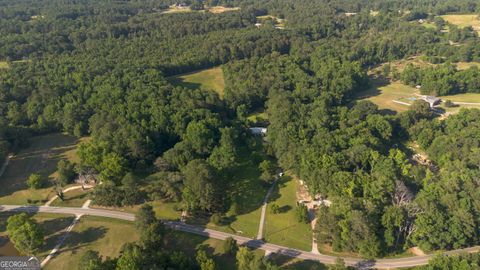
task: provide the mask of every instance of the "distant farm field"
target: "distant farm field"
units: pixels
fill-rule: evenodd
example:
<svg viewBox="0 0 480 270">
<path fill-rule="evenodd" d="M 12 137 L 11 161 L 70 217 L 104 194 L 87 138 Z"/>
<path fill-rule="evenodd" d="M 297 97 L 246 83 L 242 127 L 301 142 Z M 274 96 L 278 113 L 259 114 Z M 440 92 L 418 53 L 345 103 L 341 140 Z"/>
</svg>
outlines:
<svg viewBox="0 0 480 270">
<path fill-rule="evenodd" d="M 224 79 L 223 72 L 221 67 L 216 67 L 214 68 L 208 69 L 196 72 L 181 75 L 173 77 L 169 80 L 175 85 L 182 86 L 191 89 L 195 89 L 212 90 L 218 93 L 220 97 L 223 97 L 224 93 L 225 84 Z"/>
<path fill-rule="evenodd" d="M 42 204 L 55 194 L 53 187 L 50 185 L 42 189 L 34 190 L 29 189 L 26 184 L 26 180 L 31 174 L 36 173 L 40 174 L 45 177 L 51 179 L 55 176 L 57 163 L 60 159 L 67 158 L 66 153 L 68 153 L 76 148 L 77 139 L 68 135 L 60 134 L 49 134 L 35 137 L 30 140 L 30 146 L 22 150 L 11 159 L 4 173 L 0 178 L 0 204 Z M 75 153 L 70 153 L 71 158 L 75 158 Z"/>
<path fill-rule="evenodd" d="M 476 31 L 480 31 L 480 24 L 479 15 L 477 14 L 452 14 L 450 15 L 442 15 L 441 17 L 446 21 L 450 23 L 458 26 L 462 28 L 470 26 Z"/>
<path fill-rule="evenodd" d="M 212 13 L 216 14 L 221 13 L 233 11 L 237 11 L 241 9 L 238 7 L 230 7 L 218 6 L 214 6 L 206 9 L 207 10 Z"/>
</svg>

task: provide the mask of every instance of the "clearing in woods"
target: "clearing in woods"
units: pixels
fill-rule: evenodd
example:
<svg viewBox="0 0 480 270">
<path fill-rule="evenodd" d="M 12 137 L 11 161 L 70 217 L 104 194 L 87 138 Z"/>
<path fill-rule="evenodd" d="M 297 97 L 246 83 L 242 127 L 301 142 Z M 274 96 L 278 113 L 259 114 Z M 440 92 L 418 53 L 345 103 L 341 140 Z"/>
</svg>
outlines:
<svg viewBox="0 0 480 270">
<path fill-rule="evenodd" d="M 412 87 L 403 84 L 399 82 L 393 82 L 386 85 L 380 85 L 373 81 L 373 86 L 369 89 L 360 93 L 359 94 L 358 98 L 361 99 L 369 100 L 378 105 L 379 109 L 383 109 L 391 111 L 400 112 L 408 110 L 408 106 L 397 103 L 393 101 L 396 100 L 404 102 L 409 103 L 413 102 L 415 96 L 419 91 Z"/>
<path fill-rule="evenodd" d="M 480 24 L 479 15 L 477 14 L 452 14 L 448 15 L 443 15 L 439 17 L 441 17 L 446 21 L 451 24 L 456 25 L 462 28 L 470 26 L 476 31 L 480 31 Z"/>
<path fill-rule="evenodd" d="M 223 71 L 221 67 L 212 68 L 190 73 L 188 73 L 176 76 L 170 78 L 170 81 L 175 85 L 182 86 L 191 89 L 195 89 L 212 90 L 218 93 L 218 95 L 222 98 L 224 94 L 225 83 L 224 80 Z"/>
<path fill-rule="evenodd" d="M 43 204 L 50 198 L 55 195 L 54 188 L 48 182 L 45 188 L 34 190 L 29 189 L 26 183 L 27 178 L 33 173 L 37 173 L 50 180 L 55 177 L 57 164 L 60 159 L 76 159 L 75 149 L 78 140 L 71 136 L 57 133 L 34 137 L 30 141 L 30 146 L 22 150 L 9 160 L 10 161 L 4 173 L 0 178 L 0 184 L 2 187 L 0 190 L 0 204 Z"/>
</svg>

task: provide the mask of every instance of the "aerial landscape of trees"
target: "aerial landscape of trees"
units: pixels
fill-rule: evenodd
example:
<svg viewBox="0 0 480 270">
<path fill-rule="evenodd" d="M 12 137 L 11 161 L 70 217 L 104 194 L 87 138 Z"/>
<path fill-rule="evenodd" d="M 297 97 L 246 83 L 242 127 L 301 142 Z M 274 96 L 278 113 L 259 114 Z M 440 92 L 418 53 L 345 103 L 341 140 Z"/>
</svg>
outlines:
<svg viewBox="0 0 480 270">
<path fill-rule="evenodd" d="M 304 181 L 313 196 L 318 195 L 332 202 L 330 207 L 319 207 L 315 237 L 320 244 L 331 246 L 334 252 L 356 252 L 367 259 L 400 253 L 416 245 L 426 251 L 456 249 L 480 244 L 480 198 L 478 181 L 480 165 L 480 110 L 464 109 L 440 121 L 424 101 L 415 101 L 405 113 L 389 114 L 370 101 L 358 100 L 358 95 L 372 86 L 371 70 L 385 63 L 421 55 L 430 64 L 424 68 L 409 63 L 397 76 L 404 84 L 419 88 L 424 95 L 451 95 L 463 93 L 480 93 L 480 71 L 478 67 L 459 69 L 454 63 L 480 61 L 480 41 L 477 31 L 471 27 L 457 27 L 443 20 L 440 15 L 456 13 L 480 14 L 480 3 L 472 0 L 389 1 L 385 0 L 325 1 L 258 0 L 185 1 L 191 12 L 164 13 L 175 1 L 64 1 L 0 0 L 0 60 L 10 67 L 0 70 L 0 162 L 26 145 L 32 136 L 62 131 L 78 138 L 89 137 L 78 145 L 78 164 L 59 159 L 57 181 L 59 186 L 69 185 L 77 174 L 96 174 L 102 183 L 92 191 L 91 198 L 96 205 L 114 207 L 131 206 L 158 200 L 179 203 L 181 209 L 209 218 L 220 224 L 225 213 L 236 208 L 232 187 L 233 173 L 247 153 L 254 152 L 256 140 L 263 145 L 264 159 L 250 162 L 260 173 L 261 185 L 270 186 L 279 170 L 289 171 Z M 160 268 L 215 269 L 216 265 L 205 250 L 197 249 L 194 261 L 180 253 L 163 248 L 165 229 L 148 206 L 143 206 L 137 214 L 137 227 L 142 234 L 140 242 L 125 246 L 119 258 L 107 259 L 94 252 L 84 254 L 80 269 L 144 269 L 145 265 L 156 265 Z M 225 79 L 224 96 L 202 89 L 191 89 L 172 83 L 172 76 L 220 65 Z M 257 260 L 248 248 L 238 246 L 231 239 L 225 245 L 225 252 L 236 256 L 238 269 L 275 269 L 268 262 Z M 21 217 L 23 231 L 10 228 L 16 247 L 26 254 L 38 249 L 40 241 L 21 242 L 24 234 L 39 238 L 42 234 L 27 217 Z M 250 134 L 248 115 L 266 113 L 268 128 L 267 137 L 259 140 Z M 453 269 L 462 263 L 471 264 L 479 259 L 472 255 L 462 259 L 436 258 L 429 269 Z M 260 15 L 270 15 L 285 20 L 284 30 L 268 23 L 255 26 Z M 412 143 L 432 161 L 433 167 L 412 160 Z M 43 188 L 46 180 L 33 173 L 26 182 L 31 189 Z M 299 222 L 309 222 L 308 209 L 300 204 L 296 209 Z M 217 5 L 240 9 L 216 14 L 204 8 Z M 429 20 L 435 27 L 424 27 L 417 20 Z M 270 206 L 270 213 L 278 214 L 279 205 Z M 435 264 L 451 266 L 435 268 Z"/>
</svg>

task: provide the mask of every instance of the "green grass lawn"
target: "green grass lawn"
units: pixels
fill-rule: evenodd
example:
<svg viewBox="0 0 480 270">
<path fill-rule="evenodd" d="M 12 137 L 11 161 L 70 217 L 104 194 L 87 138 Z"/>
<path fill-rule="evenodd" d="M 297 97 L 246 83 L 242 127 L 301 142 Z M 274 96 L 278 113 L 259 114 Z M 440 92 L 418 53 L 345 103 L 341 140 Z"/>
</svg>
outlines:
<svg viewBox="0 0 480 270">
<path fill-rule="evenodd" d="M 358 94 L 358 99 L 364 99 L 369 100 L 378 105 L 380 109 L 384 109 L 397 112 L 407 111 L 409 107 L 405 105 L 395 103 L 393 100 L 404 100 L 413 97 L 419 91 L 412 87 L 403 84 L 399 82 L 393 82 L 386 85 L 379 86 L 374 83 L 373 87 L 369 89 Z"/>
<path fill-rule="evenodd" d="M 237 269 L 236 264 L 236 259 L 234 255 L 224 254 L 223 249 L 223 241 L 221 240 L 203 237 L 203 236 L 176 231 L 168 231 L 165 244 L 168 250 L 182 251 L 188 256 L 194 258 L 197 248 L 201 246 L 205 246 L 208 253 L 214 260 L 218 269 Z M 255 255 L 257 258 L 261 258 L 265 255 L 263 250 L 254 250 Z"/>
<path fill-rule="evenodd" d="M 73 229 L 61 248 L 58 255 L 51 260 L 43 269 L 71 269 L 78 264 L 79 260 L 86 250 L 91 250 L 98 251 L 101 256 L 108 257 L 115 257 L 119 255 L 122 247 L 125 243 L 134 242 L 139 239 L 139 235 L 132 222 L 98 217 L 83 216 Z"/>
<path fill-rule="evenodd" d="M 437 27 L 434 23 L 430 22 L 423 22 L 425 23 L 420 24 L 426 28 L 431 29 L 432 29 L 436 30 L 437 28 Z"/>
<path fill-rule="evenodd" d="M 459 94 L 447 96 L 441 96 L 440 98 L 445 101 L 446 100 L 450 100 L 454 102 L 463 102 L 480 103 L 480 93 L 466 93 L 462 94 Z"/>
<path fill-rule="evenodd" d="M 74 218 L 73 216 L 67 215 L 54 214 L 42 213 L 38 213 L 33 215 L 33 217 L 38 223 L 43 230 L 45 235 L 45 241 L 43 246 L 40 250 L 38 254 L 34 254 L 41 260 L 46 257 L 57 243 L 59 238 L 62 234 L 62 231 L 70 225 Z M 20 255 L 11 242 L 5 241 L 7 236 L 6 227 L 8 217 L 15 213 L 8 213 L 2 212 L 0 215 L 0 256 L 9 256 Z"/>
<path fill-rule="evenodd" d="M 181 75 L 169 78 L 174 85 L 182 86 L 186 88 L 193 89 L 197 89 L 212 90 L 218 93 L 220 97 L 223 97 L 225 85 L 224 81 L 223 72 L 221 67 L 217 67 L 213 68 L 195 72 Z"/>
<path fill-rule="evenodd" d="M 30 204 L 43 204 L 50 198 L 56 194 L 52 187 L 48 187 L 36 190 L 30 190 L 26 184 L 26 179 L 33 173 L 39 173 L 51 179 L 55 177 L 57 163 L 61 158 L 66 158 L 65 153 L 74 149 L 77 141 L 74 137 L 61 134 L 50 134 L 32 138 L 30 146 L 22 150 L 12 158 L 4 173 L 0 178 L 0 184 L 2 187 L 0 190 L 0 204 L 27 204 L 30 200 Z"/>
<path fill-rule="evenodd" d="M 257 148 L 252 151 L 242 148 L 240 164 L 231 174 L 233 178 L 229 181 L 230 185 L 227 191 L 232 199 L 232 201 L 236 201 L 238 208 L 238 214 L 235 215 L 231 208 L 226 214 L 226 221 L 224 226 L 218 226 L 208 222 L 207 226 L 211 228 L 227 232 L 241 235 L 252 238 L 256 237 L 258 230 L 261 213 L 261 207 L 265 196 L 268 190 L 268 186 L 260 178 L 261 173 L 258 168 L 259 163 L 266 158 L 261 145 L 261 138 L 257 142 Z"/>
<path fill-rule="evenodd" d="M 165 220 L 179 220 L 181 216 L 180 203 L 176 202 L 170 202 L 159 200 L 148 202 L 153 208 L 156 214 L 157 218 Z M 90 208 L 108 209 L 111 210 L 122 211 L 135 214 L 141 206 L 141 204 L 138 205 L 121 207 L 106 207 L 95 205 L 91 205 Z"/>
<path fill-rule="evenodd" d="M 268 116 L 266 112 L 264 111 L 260 111 L 258 112 L 257 112 L 250 114 L 247 118 L 252 124 L 253 125 L 264 124 L 268 123 Z"/>
<path fill-rule="evenodd" d="M 277 244 L 290 247 L 308 251 L 311 251 L 312 235 L 310 224 L 300 223 L 297 220 L 295 211 L 297 199 L 296 192 L 298 183 L 290 178 L 288 175 L 279 181 L 277 186 L 272 194 L 271 199 L 268 204 L 266 215 L 264 237 L 266 241 Z M 272 214 L 270 211 L 270 206 L 274 203 L 280 207 L 280 212 L 276 214 Z"/>
<path fill-rule="evenodd" d="M 71 191 L 64 193 L 64 199 L 62 202 L 62 200 L 58 198 L 50 205 L 52 206 L 73 207 L 82 207 L 86 200 L 88 200 L 89 190 L 84 190 L 80 189 L 71 190 Z"/>
</svg>

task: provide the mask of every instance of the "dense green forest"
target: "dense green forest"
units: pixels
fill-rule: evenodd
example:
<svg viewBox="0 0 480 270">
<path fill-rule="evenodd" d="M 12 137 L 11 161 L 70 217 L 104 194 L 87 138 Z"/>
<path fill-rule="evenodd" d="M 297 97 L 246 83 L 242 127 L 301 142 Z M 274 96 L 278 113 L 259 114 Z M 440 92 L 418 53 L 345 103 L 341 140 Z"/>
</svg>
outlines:
<svg viewBox="0 0 480 270">
<path fill-rule="evenodd" d="M 26 145 L 30 136 L 54 132 L 66 132 L 78 137 L 91 136 L 91 140 L 79 146 L 80 172 L 97 172 L 105 183 L 94 191 L 94 199 L 98 204 L 110 206 L 132 205 L 152 197 L 182 202 L 185 209 L 204 214 L 222 213 L 230 209 L 231 199 L 222 190 L 228 185 L 241 151 L 255 148 L 255 141 L 249 133 L 247 115 L 265 110 L 269 120 L 267 152 L 283 170 L 290 170 L 306 182 L 312 195 L 320 194 L 332 201 L 331 207 L 320 207 L 316 234 L 319 242 L 331 244 L 334 251 L 351 251 L 372 259 L 419 245 L 423 250 L 453 249 L 480 244 L 480 198 L 478 182 L 480 163 L 480 110 L 465 110 L 444 120 L 438 120 L 425 102 L 416 101 L 408 111 L 394 115 L 386 114 L 373 103 L 354 99 L 358 93 L 370 87 L 369 70 L 385 62 L 421 55 L 437 66 L 425 68 L 407 66 L 400 75 L 402 81 L 413 86 L 420 84 L 424 94 L 442 95 L 480 91 L 479 68 L 458 70 L 450 63 L 480 61 L 480 38 L 472 28 L 451 27 L 448 32 L 422 26 L 416 20 L 429 18 L 442 27 L 448 23 L 434 16 L 450 13 L 480 13 L 480 2 L 467 0 L 354 0 L 316 0 L 306 1 L 276 0 L 186 1 L 199 9 L 216 5 L 237 7 L 241 10 L 222 13 L 196 12 L 169 14 L 160 12 L 177 1 L 116 1 L 0 0 L 0 60 L 9 63 L 9 69 L 0 69 L 0 154 L 2 158 Z M 226 84 L 224 99 L 212 91 L 189 89 L 173 85 L 167 78 L 175 75 L 222 64 Z M 411 161 L 412 152 L 405 145 L 416 141 L 435 166 L 430 167 Z M 286 19 L 286 29 L 278 29 L 271 25 L 256 28 L 257 16 L 268 14 Z M 186 264 L 183 257 L 160 252 L 176 265 Z M 155 189 L 137 192 L 138 185 L 144 181 L 155 183 Z M 142 247 L 130 246 L 124 254 L 137 254 Z M 453 47 L 450 40 L 462 45 Z"/>
</svg>

